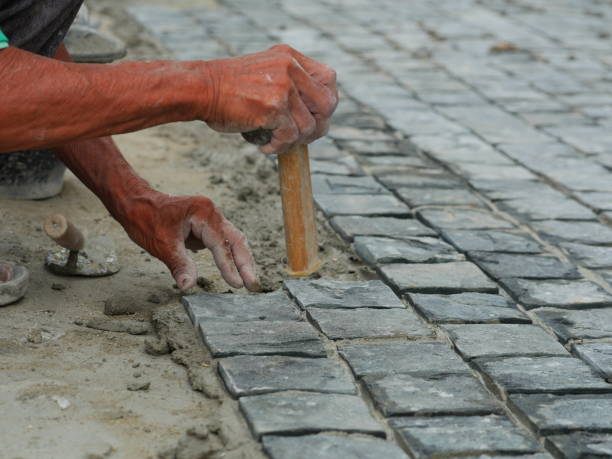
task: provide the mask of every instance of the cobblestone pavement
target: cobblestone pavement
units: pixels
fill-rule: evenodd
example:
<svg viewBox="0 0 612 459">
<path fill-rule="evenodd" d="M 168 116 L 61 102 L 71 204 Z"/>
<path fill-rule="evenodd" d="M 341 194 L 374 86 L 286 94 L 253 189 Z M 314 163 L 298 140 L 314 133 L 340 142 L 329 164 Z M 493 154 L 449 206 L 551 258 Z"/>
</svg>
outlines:
<svg viewBox="0 0 612 459">
<path fill-rule="evenodd" d="M 208 7 L 189 8 L 135 7 L 130 12 L 180 59 L 213 58 L 256 51 L 283 41 L 337 69 L 343 97 L 328 137 L 311 146 L 315 201 L 330 223 L 364 261 L 375 266 L 383 282 L 286 281 L 285 292 L 254 296 L 193 296 L 183 301 L 218 363 L 220 375 L 239 404 L 254 433 L 272 458 L 372 458 L 480 456 L 529 457 L 612 457 L 612 172 L 612 75 L 611 2 L 593 0 L 377 0 L 271 0 L 258 7 L 248 0 L 223 0 Z"/>
</svg>

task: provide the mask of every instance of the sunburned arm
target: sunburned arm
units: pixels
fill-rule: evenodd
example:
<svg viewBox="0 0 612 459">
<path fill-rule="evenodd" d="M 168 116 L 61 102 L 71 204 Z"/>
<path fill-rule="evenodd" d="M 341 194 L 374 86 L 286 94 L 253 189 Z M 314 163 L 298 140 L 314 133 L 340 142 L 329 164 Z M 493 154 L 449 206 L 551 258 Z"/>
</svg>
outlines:
<svg viewBox="0 0 612 459">
<path fill-rule="evenodd" d="M 209 85 L 205 62 L 196 64 L 187 62 L 128 62 L 110 65 L 78 64 L 43 57 L 12 47 L 0 51 L 0 98 L 2 105 L 0 112 L 0 153 L 24 149 L 48 148 L 64 144 L 71 141 L 133 131 L 163 123 L 206 117 L 198 115 L 198 111 L 206 112 Z"/>
</svg>

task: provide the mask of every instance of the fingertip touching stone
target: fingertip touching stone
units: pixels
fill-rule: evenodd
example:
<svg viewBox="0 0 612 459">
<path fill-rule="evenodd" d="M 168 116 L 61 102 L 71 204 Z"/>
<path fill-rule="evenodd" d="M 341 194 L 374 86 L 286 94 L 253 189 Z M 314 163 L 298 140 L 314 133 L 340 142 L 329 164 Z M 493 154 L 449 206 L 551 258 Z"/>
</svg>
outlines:
<svg viewBox="0 0 612 459">
<path fill-rule="evenodd" d="M 293 437 L 268 435 L 263 437 L 263 448 L 272 459 L 381 459 L 408 459 L 407 455 L 395 444 L 381 439 L 361 437 L 344 436 L 325 434 L 318 434 Z"/>
<path fill-rule="evenodd" d="M 552 307 L 568 309 L 582 309 L 612 306 L 612 296 L 598 285 L 587 280 L 536 280 L 505 278 L 498 279 L 503 288 L 507 290 L 514 299 L 529 309 L 540 307 Z"/>
<path fill-rule="evenodd" d="M 430 321 L 436 323 L 530 323 L 531 321 L 525 314 L 518 310 L 515 304 L 500 295 L 496 295 L 477 293 L 463 293 L 451 295 L 440 295 L 409 293 L 405 295 L 416 309 Z"/>
<path fill-rule="evenodd" d="M 508 229 L 514 227 L 511 223 L 496 216 L 492 213 L 486 210 L 459 208 L 446 208 L 442 209 L 434 208 L 426 208 L 417 210 L 417 216 L 428 224 L 434 227 L 444 229 L 462 229 L 466 230 L 487 229 Z"/>
<path fill-rule="evenodd" d="M 330 220 L 331 226 L 347 241 L 352 241 L 355 236 L 377 236 L 395 238 L 430 236 L 435 236 L 437 232 L 427 227 L 417 220 L 413 219 L 404 219 L 385 217 L 339 216 L 341 217 L 335 217 Z"/>
<path fill-rule="evenodd" d="M 326 430 L 353 433 L 361 433 L 384 437 L 384 429 L 371 415 L 365 402 L 358 396 L 339 394 L 325 394 L 284 392 L 244 397 L 239 398 L 239 405 L 254 435 L 258 438 L 264 435 L 274 434 L 295 435 L 321 432 Z"/>
<path fill-rule="evenodd" d="M 473 263 L 465 262 L 449 262 L 434 264 L 392 264 L 382 265 L 379 269 L 382 276 L 400 292 L 431 293 L 448 294 L 466 292 L 497 293 L 498 289 L 496 284 L 492 281 Z"/>
<path fill-rule="evenodd" d="M 386 376 L 367 376 L 363 378 L 367 388 L 377 406 L 385 416 L 410 415 L 422 416 L 439 415 L 477 415 L 499 413 L 500 408 L 491 396 L 472 375 L 445 375 L 419 376 L 403 374 Z"/>
<path fill-rule="evenodd" d="M 306 358 L 279 356 L 239 356 L 224 358 L 219 361 L 219 372 L 230 394 L 235 398 L 252 395 L 291 390 L 325 393 L 357 394 L 356 388 L 347 369 L 333 360 L 322 358 Z"/>
<path fill-rule="evenodd" d="M 358 197 L 353 194 L 316 194 L 314 199 L 319 209 L 328 217 L 347 215 L 376 216 L 399 216 L 406 217 L 410 215 L 410 210 L 407 206 L 392 195 L 378 194 L 377 195 L 367 194 L 359 195 Z"/>
<path fill-rule="evenodd" d="M 461 354 L 468 360 L 480 357 L 533 356 L 565 356 L 569 353 L 560 343 L 538 326 L 523 324 L 468 324 L 464 325 L 444 325 L 444 329 L 449 332 L 451 339 Z"/>
<path fill-rule="evenodd" d="M 327 279 L 309 280 L 284 280 L 284 286 L 302 308 L 406 308 L 403 303 L 388 286 L 379 280 L 363 281 L 339 281 Z"/>
<path fill-rule="evenodd" d="M 464 230 L 444 230 L 442 233 L 443 237 L 456 247 L 465 252 L 473 251 L 507 253 L 517 253 L 534 254 L 543 252 L 540 244 L 529 237 L 528 233 L 520 233 L 505 231 L 488 231 L 484 230 L 480 231 Z"/>
<path fill-rule="evenodd" d="M 588 342 L 590 343 L 574 344 L 573 348 L 578 355 L 601 375 L 606 378 L 610 382 L 612 382 L 612 343 L 606 342 Z"/>
<path fill-rule="evenodd" d="M 395 191 L 399 197 L 411 207 L 430 206 L 434 205 L 439 206 L 445 205 L 484 207 L 483 201 L 476 196 L 465 189 L 415 188 L 399 188 Z"/>
<path fill-rule="evenodd" d="M 331 340 L 342 339 L 388 337 L 399 337 L 420 338 L 433 337 L 433 332 L 423 324 L 421 320 L 412 310 L 404 309 L 371 309 L 367 308 L 355 309 L 333 309 L 309 308 L 307 312 L 319 329 Z"/>
<path fill-rule="evenodd" d="M 223 294 L 215 294 L 203 293 L 181 297 L 181 301 L 191 321 L 196 325 L 204 321 L 230 321 L 234 322 L 264 320 L 299 320 L 299 312 L 286 293 L 279 291 L 255 295 Z"/>
<path fill-rule="evenodd" d="M 561 457 L 569 459 L 576 459 L 612 457 L 612 433 L 604 433 L 575 432 L 570 434 L 560 435 L 551 435 L 546 438 L 547 445 Z"/>
<path fill-rule="evenodd" d="M 515 394 L 509 396 L 509 401 L 514 408 L 521 411 L 533 430 L 540 435 L 547 435 L 565 433 L 573 431 L 608 431 L 612 425 L 612 397 L 608 394 L 595 395 L 579 394 L 563 395 L 541 394 Z"/>
<path fill-rule="evenodd" d="M 236 355 L 278 355 L 316 357 L 325 357 L 326 353 L 317 333 L 311 325 L 305 322 L 295 321 L 264 321 L 236 322 L 202 321 L 199 325 L 202 338 L 214 357 L 224 357 Z"/>
<path fill-rule="evenodd" d="M 557 335 L 565 342 L 571 339 L 591 339 L 612 338 L 612 309 L 608 308 L 573 310 L 565 310 L 542 308 L 533 312 L 545 323 L 554 330 Z"/>
<path fill-rule="evenodd" d="M 445 457 L 488 454 L 506 454 L 534 453 L 539 450 L 537 443 L 522 430 L 513 425 L 509 419 L 503 416 L 490 415 L 488 416 L 451 416 L 421 417 L 400 417 L 391 419 L 389 423 L 399 436 L 402 442 L 415 458 Z"/>
<path fill-rule="evenodd" d="M 366 236 L 357 236 L 354 240 L 354 246 L 357 253 L 365 262 L 372 265 L 390 263 L 441 263 L 451 261 L 462 261 L 466 258 L 458 252 L 454 248 L 438 238 L 415 237 L 402 239 L 394 239 Z"/>
<path fill-rule="evenodd" d="M 514 277 L 530 279 L 579 279 L 581 275 L 573 264 L 562 262 L 558 258 L 550 256 L 511 254 L 473 251 L 469 253 L 469 258 L 490 276 L 495 279 Z"/>
<path fill-rule="evenodd" d="M 470 374 L 470 370 L 466 363 L 445 343 L 433 342 L 416 342 L 412 343 L 390 343 L 374 344 L 370 343 L 341 345 L 339 348 L 340 354 L 348 363 L 355 375 L 359 378 L 366 376 L 381 376 L 395 374 L 433 375 L 448 374 Z M 427 356 L 426 360 L 423 356 Z"/>
<path fill-rule="evenodd" d="M 607 383 L 586 364 L 581 359 L 566 357 L 512 357 L 500 359 L 476 359 L 474 362 L 480 370 L 488 376 L 501 389 L 507 393 L 554 393 L 558 394 L 581 393 L 593 393 L 612 392 L 612 384 Z"/>
</svg>

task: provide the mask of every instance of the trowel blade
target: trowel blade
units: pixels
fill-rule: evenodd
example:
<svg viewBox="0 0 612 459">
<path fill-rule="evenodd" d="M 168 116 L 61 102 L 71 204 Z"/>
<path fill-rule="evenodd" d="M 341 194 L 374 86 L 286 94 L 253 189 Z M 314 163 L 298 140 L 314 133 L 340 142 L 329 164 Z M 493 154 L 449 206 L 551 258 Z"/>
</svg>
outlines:
<svg viewBox="0 0 612 459">
<path fill-rule="evenodd" d="M 75 264 L 68 265 L 70 251 L 64 248 L 59 248 L 49 251 L 45 259 L 45 266 L 52 272 L 56 274 L 68 276 L 76 276 L 95 277 L 108 276 L 114 274 L 120 270 L 118 259 L 112 240 L 106 237 L 95 237 L 87 240 L 85 248 L 78 252 L 78 256 Z"/>
</svg>

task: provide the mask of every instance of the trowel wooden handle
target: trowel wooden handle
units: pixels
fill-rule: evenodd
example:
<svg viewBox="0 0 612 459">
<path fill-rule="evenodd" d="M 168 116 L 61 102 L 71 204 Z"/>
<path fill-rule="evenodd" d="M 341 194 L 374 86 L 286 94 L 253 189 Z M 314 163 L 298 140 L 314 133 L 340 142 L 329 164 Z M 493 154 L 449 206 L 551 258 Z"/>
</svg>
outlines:
<svg viewBox="0 0 612 459">
<path fill-rule="evenodd" d="M 84 238 L 81 232 L 64 216 L 60 214 L 48 216 L 44 223 L 44 230 L 48 236 L 61 246 L 72 251 L 78 251 L 83 249 L 84 245 Z"/>
<path fill-rule="evenodd" d="M 312 189 L 310 173 L 308 149 L 306 145 L 300 145 L 278 157 L 280 182 L 288 263 L 288 271 L 290 275 L 303 276 L 316 271 L 321 265 L 318 255 L 317 233 L 312 195 Z"/>
</svg>

